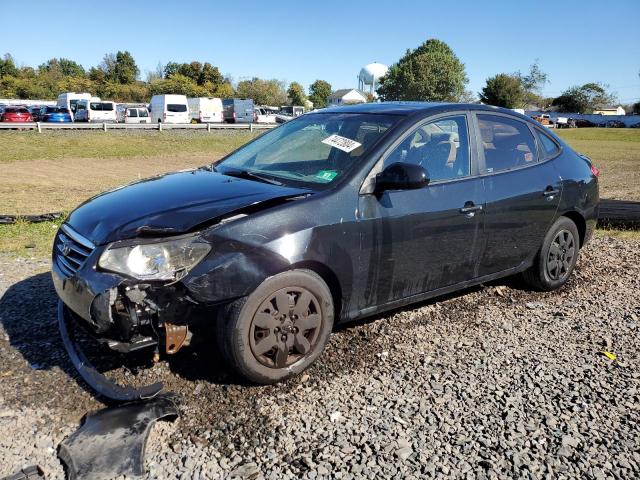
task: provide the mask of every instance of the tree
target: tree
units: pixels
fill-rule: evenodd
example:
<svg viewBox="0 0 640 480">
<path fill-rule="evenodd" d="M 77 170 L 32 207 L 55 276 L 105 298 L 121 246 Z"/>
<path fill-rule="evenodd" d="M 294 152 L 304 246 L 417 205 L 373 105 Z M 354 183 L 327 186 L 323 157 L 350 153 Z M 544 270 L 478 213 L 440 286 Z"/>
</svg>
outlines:
<svg viewBox="0 0 640 480">
<path fill-rule="evenodd" d="M 332 86 L 327 82 L 323 80 L 317 80 L 312 83 L 309 89 L 309 99 L 313 104 L 315 108 L 323 108 L 327 106 L 328 98 L 332 92 Z"/>
<path fill-rule="evenodd" d="M 18 76 L 18 70 L 16 66 L 12 56 L 8 53 L 6 53 L 3 58 L 0 58 L 0 77 L 11 76 L 15 77 Z"/>
<path fill-rule="evenodd" d="M 266 80 L 255 77 L 250 80 L 243 80 L 238 83 L 236 91 L 237 96 L 241 98 L 249 98 L 253 99 L 256 105 L 262 105 L 279 106 L 287 103 L 287 94 L 284 82 L 274 79 L 270 80 Z"/>
<path fill-rule="evenodd" d="M 119 51 L 115 54 L 111 53 L 105 55 L 102 62 L 98 68 L 103 71 L 105 80 L 123 84 L 131 84 L 135 82 L 139 74 L 139 70 L 131 54 L 127 51 Z"/>
<path fill-rule="evenodd" d="M 530 105 L 534 105 L 540 108 L 544 108 L 546 105 L 545 99 L 542 95 L 542 89 L 548 81 L 548 76 L 540 67 L 538 58 L 532 63 L 527 74 L 522 74 L 520 71 L 515 74 L 521 81 L 524 93 L 523 106 Z"/>
<path fill-rule="evenodd" d="M 485 86 L 479 94 L 481 101 L 486 104 L 513 109 L 518 108 L 523 106 L 525 95 L 525 90 L 521 79 L 518 75 L 501 73 L 487 79 Z"/>
<path fill-rule="evenodd" d="M 429 39 L 414 50 L 407 50 L 406 54 L 395 64 L 391 66 L 388 73 L 381 80 L 377 92 L 382 100 L 412 100 L 435 101 L 456 101 L 463 96 L 468 81 L 463 64 L 446 43 L 436 39 Z"/>
<path fill-rule="evenodd" d="M 287 93 L 288 98 L 291 105 L 305 106 L 307 99 L 302 85 L 297 82 L 292 82 L 289 86 Z"/>
<path fill-rule="evenodd" d="M 86 73 L 83 67 L 75 61 L 64 58 L 56 59 L 58 58 L 52 58 L 45 63 L 40 65 L 37 69 L 41 72 L 47 72 L 70 77 L 84 77 Z"/>
<path fill-rule="evenodd" d="M 599 83 L 588 83 L 580 87 L 575 86 L 566 90 L 558 97 L 554 99 L 552 105 L 557 106 L 560 112 L 582 113 L 580 114 L 591 113 L 596 109 L 604 107 L 613 103 L 616 101 L 616 97 L 606 90 L 607 86 Z"/>
</svg>

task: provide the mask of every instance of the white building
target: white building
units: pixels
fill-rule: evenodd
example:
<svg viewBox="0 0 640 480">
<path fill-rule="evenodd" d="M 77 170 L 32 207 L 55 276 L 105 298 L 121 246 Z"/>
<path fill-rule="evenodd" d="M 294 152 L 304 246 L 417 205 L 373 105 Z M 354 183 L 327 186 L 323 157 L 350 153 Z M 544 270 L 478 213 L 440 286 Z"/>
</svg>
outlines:
<svg viewBox="0 0 640 480">
<path fill-rule="evenodd" d="M 622 106 L 618 106 L 616 107 L 607 107 L 600 109 L 594 110 L 593 114 L 610 116 L 608 115 L 626 115 L 626 113 L 623 107 Z"/>
<path fill-rule="evenodd" d="M 328 106 L 336 106 L 353 104 L 366 103 L 368 99 L 367 98 L 367 93 L 357 89 L 339 89 L 332 93 L 328 98 Z"/>
</svg>

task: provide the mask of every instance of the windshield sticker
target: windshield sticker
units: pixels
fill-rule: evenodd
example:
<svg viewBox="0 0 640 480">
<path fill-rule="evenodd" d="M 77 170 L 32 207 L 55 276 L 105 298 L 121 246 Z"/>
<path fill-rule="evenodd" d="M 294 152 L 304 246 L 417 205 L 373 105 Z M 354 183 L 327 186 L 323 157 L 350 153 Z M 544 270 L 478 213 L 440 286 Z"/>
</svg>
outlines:
<svg viewBox="0 0 640 480">
<path fill-rule="evenodd" d="M 329 146 L 337 148 L 347 153 L 349 153 L 357 148 L 361 146 L 361 143 L 355 141 L 338 135 L 334 134 L 322 140 L 322 143 L 329 145 Z"/>
<path fill-rule="evenodd" d="M 321 170 L 316 174 L 316 178 L 329 182 L 331 181 L 337 176 L 338 172 L 334 170 Z"/>
</svg>

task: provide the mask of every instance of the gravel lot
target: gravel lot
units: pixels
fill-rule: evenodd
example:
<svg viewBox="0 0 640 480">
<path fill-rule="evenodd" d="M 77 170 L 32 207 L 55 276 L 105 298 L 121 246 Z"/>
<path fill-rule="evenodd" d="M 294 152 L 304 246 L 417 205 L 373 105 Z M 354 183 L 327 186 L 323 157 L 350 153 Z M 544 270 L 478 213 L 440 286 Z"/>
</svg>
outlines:
<svg viewBox="0 0 640 480">
<path fill-rule="evenodd" d="M 146 458 L 151 478 L 420 478 L 638 478 L 640 474 L 640 243 L 599 236 L 583 252 L 573 279 L 562 291 L 548 294 L 531 293 L 512 280 L 495 283 L 338 330 L 320 362 L 303 376 L 276 387 L 244 386 L 224 372 L 210 343 L 204 343 L 150 368 L 137 370 L 130 359 L 126 367 L 113 369 L 112 376 L 147 383 L 158 377 L 182 396 L 181 417 L 175 423 L 159 422 L 150 436 Z M 0 478 L 28 464 L 41 464 L 49 478 L 64 478 L 54 450 L 87 411 L 103 407 L 81 384 L 67 360 L 55 325 L 55 298 L 45 262 L 0 256 L 0 460 Z M 615 352 L 618 360 L 609 360 L 601 351 Z"/>
</svg>

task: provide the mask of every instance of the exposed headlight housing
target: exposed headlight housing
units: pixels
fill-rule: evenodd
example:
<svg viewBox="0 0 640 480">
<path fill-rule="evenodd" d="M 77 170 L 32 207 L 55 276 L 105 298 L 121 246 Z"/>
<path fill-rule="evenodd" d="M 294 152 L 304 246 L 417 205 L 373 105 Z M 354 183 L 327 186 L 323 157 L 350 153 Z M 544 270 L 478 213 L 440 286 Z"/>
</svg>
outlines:
<svg viewBox="0 0 640 480">
<path fill-rule="evenodd" d="M 175 280 L 182 277 L 208 254 L 211 248 L 209 244 L 202 242 L 196 235 L 167 241 L 144 243 L 140 243 L 124 246 L 111 245 L 102 254 L 98 263 L 99 267 L 105 270 L 123 274 L 142 280 Z"/>
</svg>

